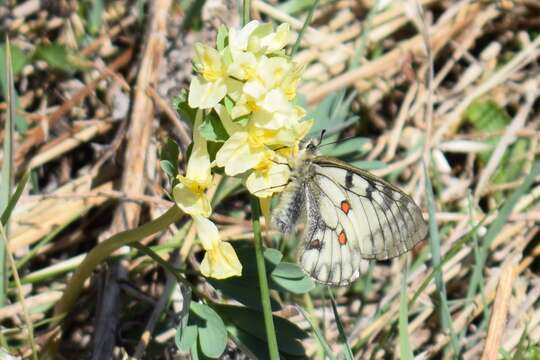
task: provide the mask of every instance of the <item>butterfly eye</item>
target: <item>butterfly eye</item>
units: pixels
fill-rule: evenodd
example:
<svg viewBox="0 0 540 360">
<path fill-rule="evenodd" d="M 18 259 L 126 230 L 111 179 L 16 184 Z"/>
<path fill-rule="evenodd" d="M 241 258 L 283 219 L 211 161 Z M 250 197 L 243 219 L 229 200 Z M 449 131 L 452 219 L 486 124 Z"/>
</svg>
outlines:
<svg viewBox="0 0 540 360">
<path fill-rule="evenodd" d="M 312 142 L 314 141 L 310 141 L 306 146 L 306 150 L 311 153 L 315 153 L 317 148 L 317 146 Z"/>
</svg>

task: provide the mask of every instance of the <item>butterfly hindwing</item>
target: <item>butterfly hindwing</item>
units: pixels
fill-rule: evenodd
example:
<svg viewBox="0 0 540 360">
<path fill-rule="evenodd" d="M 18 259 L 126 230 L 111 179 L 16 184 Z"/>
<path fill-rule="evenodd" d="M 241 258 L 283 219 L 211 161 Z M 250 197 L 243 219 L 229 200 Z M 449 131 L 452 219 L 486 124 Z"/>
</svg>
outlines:
<svg viewBox="0 0 540 360">
<path fill-rule="evenodd" d="M 333 159 L 318 157 L 312 161 L 310 171 L 312 175 L 304 184 L 306 203 L 307 221 L 300 261 L 305 271 L 316 280 L 326 284 L 343 286 L 348 284 L 359 276 L 360 258 L 385 260 L 400 255 L 411 249 L 427 235 L 427 229 L 420 210 L 410 197 L 395 187 L 366 172 Z"/>
</svg>

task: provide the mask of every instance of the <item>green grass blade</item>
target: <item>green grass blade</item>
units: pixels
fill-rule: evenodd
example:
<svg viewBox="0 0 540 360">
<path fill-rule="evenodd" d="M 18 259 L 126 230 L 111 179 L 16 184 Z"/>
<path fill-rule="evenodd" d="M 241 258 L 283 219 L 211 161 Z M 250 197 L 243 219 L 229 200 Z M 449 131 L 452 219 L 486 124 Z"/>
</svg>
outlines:
<svg viewBox="0 0 540 360">
<path fill-rule="evenodd" d="M 407 269 L 404 269 L 401 284 L 400 298 L 399 319 L 398 327 L 399 331 L 399 338 L 400 358 L 406 360 L 414 360 L 414 355 L 411 348 L 410 343 L 408 331 L 408 307 L 407 284 Z"/>
<path fill-rule="evenodd" d="M 331 290 L 327 287 L 327 291 L 329 295 L 332 307 L 332 308 L 339 334 L 340 341 L 342 342 L 343 351 L 345 352 L 345 356 L 347 360 L 353 360 L 354 358 L 351 348 L 349 344 L 340 318 L 338 313 L 336 304 Z"/>
<path fill-rule="evenodd" d="M 26 172 L 23 176 L 19 182 L 15 191 L 13 195 L 10 197 L 6 207 L 3 210 L 0 220 L 4 228 L 7 224 L 12 212 L 20 197 L 28 181 L 30 172 Z"/>
<path fill-rule="evenodd" d="M 446 289 L 443 278 L 441 262 L 440 241 L 439 231 L 435 219 L 435 203 L 431 181 L 427 169 L 425 162 L 423 165 L 424 175 L 426 183 L 426 191 L 427 205 L 429 216 L 429 239 L 432 257 L 432 262 L 435 269 L 435 282 L 440 302 L 440 314 L 441 326 L 446 332 L 450 334 L 451 344 L 455 355 L 458 355 L 460 351 L 458 339 L 455 333 L 449 308 Z"/>
<path fill-rule="evenodd" d="M 483 309 L 484 319 L 482 323 L 483 326 L 481 328 L 485 327 L 489 318 L 489 308 L 487 305 L 487 301 L 485 293 L 484 284 L 484 278 L 482 272 L 480 275 L 480 283 L 479 283 L 481 299 L 483 305 Z M 475 226 L 473 221 L 474 217 L 473 210 L 473 196 L 470 190 L 468 193 L 469 223 L 472 229 Z M 472 235 L 473 242 L 473 246 L 475 261 L 477 264 L 480 260 L 480 250 L 478 241 L 478 237 L 475 231 Z M 473 302 L 474 298 L 473 297 L 465 299 L 465 304 L 469 305 Z M 466 327 L 463 331 L 464 335 L 466 331 Z"/>
<path fill-rule="evenodd" d="M 510 215 L 514 207 L 519 200 L 531 187 L 535 179 L 540 173 L 540 160 L 536 160 L 531 171 L 520 186 L 512 192 L 512 193 L 504 203 L 495 219 L 490 225 L 480 247 L 479 259 L 475 264 L 470 281 L 466 298 L 468 299 L 473 297 L 476 293 L 481 281 L 481 275 L 488 256 L 490 246 L 503 227 L 507 222 Z"/>
<path fill-rule="evenodd" d="M 13 141 L 14 127 L 15 103 L 13 95 L 14 91 L 13 78 L 13 71 L 11 57 L 11 48 L 9 38 L 6 37 L 5 48 L 5 75 L 7 88 L 6 95 L 7 110 L 5 122 L 3 150 L 3 160 L 0 183 L 0 212 L 3 213 L 7 209 L 12 190 L 13 182 Z M 0 244 L 0 306 L 4 305 L 6 301 L 7 266 L 6 259 L 6 244 Z M 5 225 L 6 237 L 9 237 L 9 223 L 6 221 Z"/>
<path fill-rule="evenodd" d="M 318 6 L 319 2 L 319 0 L 315 0 L 311 6 L 309 10 L 308 14 L 298 35 L 290 54 L 292 56 L 296 53 L 299 47 L 305 31 L 311 22 L 314 12 Z"/>
<path fill-rule="evenodd" d="M 334 360 L 336 359 L 332 352 L 330 346 L 324 337 L 321 333 L 318 327 L 311 318 L 306 312 L 306 311 L 299 306 L 296 307 L 310 325 L 317 340 L 324 352 L 327 359 Z"/>
</svg>

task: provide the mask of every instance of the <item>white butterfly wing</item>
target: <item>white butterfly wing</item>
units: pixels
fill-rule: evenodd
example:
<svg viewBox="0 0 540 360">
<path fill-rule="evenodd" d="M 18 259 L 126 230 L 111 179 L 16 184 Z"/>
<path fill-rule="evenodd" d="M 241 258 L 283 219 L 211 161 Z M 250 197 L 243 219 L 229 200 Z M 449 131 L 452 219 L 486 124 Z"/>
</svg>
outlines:
<svg viewBox="0 0 540 360">
<path fill-rule="evenodd" d="M 304 186 L 307 216 L 307 221 L 302 250 L 300 256 L 300 262 L 305 271 L 316 280 L 325 284 L 340 286 L 348 285 L 359 276 L 359 272 L 361 259 L 376 259 L 383 260 L 398 256 L 410 250 L 427 235 L 427 229 L 421 211 L 411 198 L 395 187 L 370 174 L 332 159 L 318 158 L 311 164 L 314 176 L 309 179 Z"/>
</svg>

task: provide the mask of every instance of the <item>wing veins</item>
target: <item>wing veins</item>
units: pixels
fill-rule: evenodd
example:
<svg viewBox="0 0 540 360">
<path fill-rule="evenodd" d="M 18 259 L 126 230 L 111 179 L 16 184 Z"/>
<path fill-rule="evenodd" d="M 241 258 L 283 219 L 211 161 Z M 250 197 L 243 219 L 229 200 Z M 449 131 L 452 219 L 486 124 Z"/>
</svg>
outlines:
<svg viewBox="0 0 540 360">
<path fill-rule="evenodd" d="M 379 227 L 383 240 L 384 251 L 387 253 L 386 242 L 386 238 L 379 216 L 378 212 L 376 210 L 375 206 L 373 205 L 374 201 L 383 211 L 383 209 L 379 204 L 368 197 L 363 195 L 361 195 L 355 192 L 350 189 L 346 189 L 333 179 L 326 175 L 327 174 L 317 173 L 318 176 L 321 176 L 326 178 L 332 182 L 336 184 L 343 189 L 343 190 L 348 191 L 362 198 L 367 199 L 372 206 L 374 211 L 377 218 L 377 222 L 379 223 Z M 322 188 L 317 184 L 321 190 L 322 194 L 323 193 L 328 197 Z M 385 216 L 388 223 L 389 225 L 388 219 L 386 216 L 386 214 L 382 211 Z M 369 217 L 368 219 L 366 215 L 366 219 L 369 221 Z"/>
</svg>

